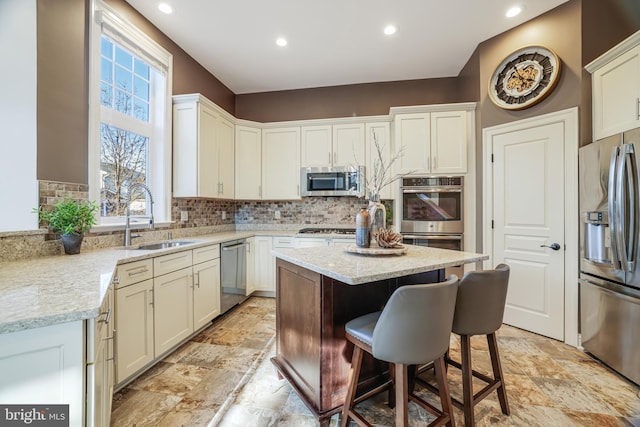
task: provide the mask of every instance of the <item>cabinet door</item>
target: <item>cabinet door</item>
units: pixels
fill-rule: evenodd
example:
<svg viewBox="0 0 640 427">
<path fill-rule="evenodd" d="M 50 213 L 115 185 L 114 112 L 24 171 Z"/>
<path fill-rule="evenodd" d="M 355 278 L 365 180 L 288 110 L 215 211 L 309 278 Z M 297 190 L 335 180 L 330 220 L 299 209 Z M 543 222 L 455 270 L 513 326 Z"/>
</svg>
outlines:
<svg viewBox="0 0 640 427">
<path fill-rule="evenodd" d="M 220 314 L 220 259 L 218 258 L 199 264 L 193 266 L 194 279 L 193 298 L 193 307 L 194 331 L 206 325 L 217 316 Z"/>
<path fill-rule="evenodd" d="M 116 332 L 115 346 L 116 366 L 116 383 L 120 383 L 152 361 L 154 357 L 153 290 L 153 278 L 122 288 L 116 289 L 116 322 L 115 326 Z"/>
<path fill-rule="evenodd" d="M 229 199 L 234 199 L 234 166 L 235 162 L 234 157 L 234 135 L 235 133 L 234 124 L 227 120 L 220 117 L 217 124 L 217 137 L 218 153 L 213 162 L 218 161 L 218 197 Z"/>
<path fill-rule="evenodd" d="M 203 105 L 199 102 L 195 101 L 173 105 L 173 166 L 174 170 L 173 177 L 174 181 L 173 192 L 175 197 L 190 197 L 194 196 L 209 197 L 215 197 L 217 193 L 217 178 L 218 174 L 217 165 L 212 168 L 209 164 L 217 155 L 216 139 L 215 130 L 217 118 L 215 111 Z"/>
<path fill-rule="evenodd" d="M 463 173 L 467 173 L 467 119 L 465 111 L 452 111 L 448 112 L 431 112 L 431 146 L 432 168 L 430 172 L 448 174 Z"/>
<path fill-rule="evenodd" d="M 388 122 L 381 122 L 379 123 L 367 123 L 365 127 L 366 145 L 366 166 L 365 173 L 366 177 L 369 182 L 373 179 L 373 174 L 375 173 L 376 165 L 383 165 L 388 166 L 391 158 L 390 127 Z M 397 182 L 388 185 L 381 190 L 381 199 L 393 199 L 395 192 L 394 188 L 398 185 Z M 380 155 L 374 141 L 374 136 L 380 149 Z M 393 170 L 389 170 L 387 176 L 393 176 Z M 379 156 L 383 160 L 380 164 Z"/>
<path fill-rule="evenodd" d="M 333 166 L 357 166 L 365 164 L 365 127 L 364 123 L 357 123 L 353 124 L 333 125 Z"/>
<path fill-rule="evenodd" d="M 256 285 L 255 262 L 256 258 L 255 253 L 255 237 L 251 237 L 246 240 L 247 245 L 245 246 L 246 254 L 247 277 L 247 281 L 246 294 L 247 296 L 253 293 L 256 289 Z"/>
<path fill-rule="evenodd" d="M 272 249 L 272 238 L 268 236 L 255 236 L 255 291 L 275 291 L 275 265 L 274 257 L 271 253 Z"/>
<path fill-rule="evenodd" d="M 640 78 L 640 46 L 637 46 L 613 60 L 592 74 L 593 90 L 593 124 L 594 139 L 599 139 L 640 126 Z"/>
<path fill-rule="evenodd" d="M 397 160 L 395 172 L 401 174 L 412 172 L 427 173 L 431 172 L 430 163 L 430 113 L 416 113 L 414 114 L 407 114 L 397 115 L 394 120 L 395 150 L 402 150 L 402 156 Z"/>
<path fill-rule="evenodd" d="M 301 167 L 328 167 L 332 165 L 333 161 L 332 138 L 332 125 L 326 125 L 324 126 L 303 126 L 301 129 Z"/>
<path fill-rule="evenodd" d="M 179 270 L 153 279 L 154 307 L 154 343 L 155 355 L 159 357 L 189 336 L 194 331 L 193 314 L 193 288 L 192 267 Z"/>
<path fill-rule="evenodd" d="M 71 322 L 7 333 L 0 334 L 0 401 L 3 405 L 12 404 L 69 404 L 70 418 L 67 425 L 76 426 L 84 425 L 83 414 L 85 385 L 83 357 L 84 353 L 83 321 L 78 320 Z M 28 425 L 27 423 L 9 421 L 6 425 Z M 32 425 L 45 425 L 37 422 Z M 3 420 L 6 414 L 2 413 Z"/>
<path fill-rule="evenodd" d="M 241 126 L 236 126 L 235 157 L 235 198 L 241 200 L 257 200 L 261 199 L 261 179 L 262 167 L 261 163 L 262 149 L 262 133 L 260 129 Z"/>
<path fill-rule="evenodd" d="M 300 127 L 269 129 L 263 130 L 262 147 L 262 171 L 263 199 L 270 200 L 283 200 L 300 199 Z"/>
</svg>

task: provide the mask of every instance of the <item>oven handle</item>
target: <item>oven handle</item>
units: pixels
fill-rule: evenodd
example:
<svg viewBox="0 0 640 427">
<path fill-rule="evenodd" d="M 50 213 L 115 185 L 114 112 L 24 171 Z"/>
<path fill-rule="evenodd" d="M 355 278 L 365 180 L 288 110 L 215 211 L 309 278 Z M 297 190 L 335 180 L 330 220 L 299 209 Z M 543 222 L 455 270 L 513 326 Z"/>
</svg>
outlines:
<svg viewBox="0 0 640 427">
<path fill-rule="evenodd" d="M 462 236 L 460 235 L 404 235 L 405 234 L 402 235 L 404 239 L 413 239 L 434 240 L 462 240 Z"/>
<path fill-rule="evenodd" d="M 401 192 L 410 194 L 419 193 L 443 193 L 447 192 L 454 193 L 461 193 L 463 189 L 459 188 L 443 189 L 409 189 L 403 188 Z"/>
</svg>

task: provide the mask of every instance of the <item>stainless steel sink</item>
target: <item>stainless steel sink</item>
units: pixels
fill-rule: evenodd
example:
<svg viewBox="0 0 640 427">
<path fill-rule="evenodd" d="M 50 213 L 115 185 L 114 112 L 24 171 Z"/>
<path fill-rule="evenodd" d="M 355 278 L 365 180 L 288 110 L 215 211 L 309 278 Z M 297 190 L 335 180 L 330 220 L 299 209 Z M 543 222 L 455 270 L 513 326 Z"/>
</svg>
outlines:
<svg viewBox="0 0 640 427">
<path fill-rule="evenodd" d="M 146 244 L 139 245 L 136 249 L 141 250 L 156 250 L 182 246 L 195 243 L 197 243 L 193 241 L 170 241 L 166 242 L 162 242 Z"/>
</svg>

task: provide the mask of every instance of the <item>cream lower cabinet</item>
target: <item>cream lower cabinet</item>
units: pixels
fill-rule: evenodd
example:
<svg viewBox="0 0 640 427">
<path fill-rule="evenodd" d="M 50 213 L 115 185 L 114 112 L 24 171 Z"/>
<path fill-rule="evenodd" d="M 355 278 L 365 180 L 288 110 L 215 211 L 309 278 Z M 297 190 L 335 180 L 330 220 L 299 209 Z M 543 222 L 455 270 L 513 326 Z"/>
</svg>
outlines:
<svg viewBox="0 0 640 427">
<path fill-rule="evenodd" d="M 194 330 L 198 330 L 203 327 L 209 324 L 214 318 L 220 314 L 220 261 L 219 256 L 217 258 L 197 264 L 194 264 L 193 269 L 194 282 L 193 291 L 193 324 Z"/>
<path fill-rule="evenodd" d="M 84 321 L 77 321 L 8 333 L 0 334 L 0 403 L 5 404 L 18 404 L 23 405 L 36 404 L 69 404 L 69 426 L 84 426 L 83 414 L 85 386 L 84 379 Z"/>
<path fill-rule="evenodd" d="M 154 349 L 155 357 L 159 357 L 170 350 L 189 336 L 194 331 L 193 304 L 193 282 L 192 267 L 182 269 L 153 278 L 154 338 Z"/>
<path fill-rule="evenodd" d="M 115 292 L 116 298 L 116 332 L 115 347 L 116 369 L 116 384 L 120 383 L 153 361 L 155 356 L 154 350 L 153 279 L 148 279 L 121 288 L 117 288 Z"/>
<path fill-rule="evenodd" d="M 118 266 L 114 281 L 116 282 L 116 348 L 116 384 L 122 384 L 186 340 L 200 329 L 204 327 L 220 313 L 220 250 L 217 244 L 191 250 L 187 250 Z"/>
<path fill-rule="evenodd" d="M 255 279 L 254 284 L 255 291 L 275 291 L 275 265 L 271 252 L 273 248 L 272 236 L 255 236 L 254 246 L 255 256 L 254 269 L 255 273 L 254 275 Z"/>
<path fill-rule="evenodd" d="M 246 254 L 247 278 L 246 296 L 251 295 L 256 289 L 256 265 L 255 267 L 256 258 L 255 251 L 256 253 L 255 241 L 255 237 L 251 237 L 246 239 L 247 246 L 245 246 Z"/>
</svg>

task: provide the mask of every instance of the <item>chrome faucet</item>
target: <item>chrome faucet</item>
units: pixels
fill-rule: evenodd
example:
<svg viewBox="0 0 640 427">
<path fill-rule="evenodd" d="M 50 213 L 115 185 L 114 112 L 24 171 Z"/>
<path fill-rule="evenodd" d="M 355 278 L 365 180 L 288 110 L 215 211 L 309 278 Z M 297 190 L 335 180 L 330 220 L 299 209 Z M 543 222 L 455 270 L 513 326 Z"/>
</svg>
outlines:
<svg viewBox="0 0 640 427">
<path fill-rule="evenodd" d="M 131 196 L 135 189 L 140 189 L 144 190 L 148 194 L 150 202 L 149 229 L 154 229 L 153 206 L 153 197 L 149 188 L 145 184 L 139 183 L 134 183 L 129 186 L 127 195 L 126 206 L 126 218 L 124 238 L 124 246 L 126 247 L 131 246 L 131 237 L 132 239 L 130 224 L 130 208 Z M 138 236 L 132 236 L 135 237 L 140 237 Z"/>
</svg>

